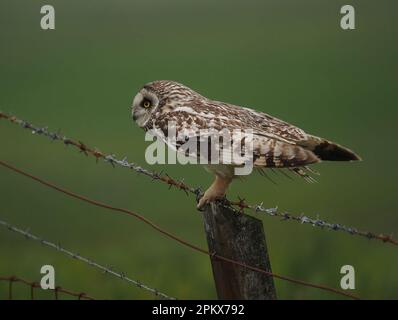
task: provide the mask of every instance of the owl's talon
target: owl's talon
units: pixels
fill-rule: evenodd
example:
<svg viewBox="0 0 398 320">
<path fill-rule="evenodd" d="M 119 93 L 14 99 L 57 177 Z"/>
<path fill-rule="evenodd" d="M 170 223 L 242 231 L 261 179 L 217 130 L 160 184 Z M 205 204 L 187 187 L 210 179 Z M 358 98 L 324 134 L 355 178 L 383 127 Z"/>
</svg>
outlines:
<svg viewBox="0 0 398 320">
<path fill-rule="evenodd" d="M 178 143 L 166 135 L 166 143 L 173 149 L 189 158 L 194 157 L 211 160 L 200 164 L 206 164 L 207 170 L 215 174 L 217 178 L 198 202 L 198 209 L 215 200 L 223 197 L 232 179 L 238 175 L 235 169 L 250 169 L 246 166 L 247 160 L 251 160 L 251 170 L 254 166 L 275 185 L 275 182 L 265 173 L 264 168 L 286 168 L 309 182 L 315 182 L 313 178 L 301 168 L 324 160 L 339 161 L 361 160 L 361 158 L 349 149 L 322 138 L 307 134 L 299 128 L 264 113 L 235 105 L 212 100 L 177 82 L 164 80 L 147 83 L 134 97 L 132 108 L 132 118 L 138 126 L 147 131 L 151 128 L 169 131 L 171 123 L 177 137 L 185 137 L 185 143 Z M 167 176 L 154 175 L 154 179 L 160 179 L 172 186 L 188 191 L 188 187 L 182 182 L 175 181 Z M 117 161 L 112 155 L 107 156 L 101 155 L 104 159 L 114 166 Z M 207 135 L 215 130 L 214 139 L 210 139 L 206 147 L 201 143 L 211 138 Z M 190 142 L 200 142 L 200 149 L 191 148 Z M 84 153 L 90 150 L 81 142 L 78 146 Z M 64 145 L 74 144 L 72 140 L 63 138 Z M 209 159 L 210 154 L 219 156 L 217 163 L 213 163 L 213 156 Z M 232 148 L 225 146 L 226 139 L 230 141 Z M 199 199 L 200 190 L 194 190 Z M 246 175 L 252 172 L 244 170 Z M 223 141 L 222 145 L 216 141 L 221 142 L 220 137 Z M 11 121 L 17 121 L 10 116 Z"/>
<path fill-rule="evenodd" d="M 198 202 L 197 209 L 199 210 L 203 210 L 204 206 L 208 204 L 217 200 L 222 200 L 225 198 L 225 194 L 228 186 L 231 181 L 231 179 L 227 179 L 216 176 L 216 178 L 212 185 L 209 188 L 199 200 Z"/>
<path fill-rule="evenodd" d="M 203 211 L 204 211 L 204 207 L 206 204 L 207 203 L 203 202 L 200 200 L 198 203 L 196 208 L 198 209 L 196 210 Z"/>
<path fill-rule="evenodd" d="M 206 192 L 200 199 L 197 205 L 197 209 L 201 211 L 203 211 L 204 207 L 208 204 L 212 202 L 214 202 L 218 200 L 222 200 L 225 198 L 225 194 L 219 194 L 210 192 Z"/>
<path fill-rule="evenodd" d="M 202 196 L 199 200 L 197 205 L 197 209 L 201 211 L 203 211 L 204 207 L 207 203 L 207 202 L 204 195 L 202 195 Z"/>
</svg>

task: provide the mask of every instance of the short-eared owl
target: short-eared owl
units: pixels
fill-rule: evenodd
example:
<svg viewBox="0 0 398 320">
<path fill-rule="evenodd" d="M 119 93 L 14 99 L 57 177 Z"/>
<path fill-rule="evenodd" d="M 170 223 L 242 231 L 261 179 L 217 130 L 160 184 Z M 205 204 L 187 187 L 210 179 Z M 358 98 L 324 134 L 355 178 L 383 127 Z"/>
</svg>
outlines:
<svg viewBox="0 0 398 320">
<path fill-rule="evenodd" d="M 254 168 L 262 170 L 266 168 L 286 168 L 310 180 L 310 176 L 306 172 L 307 165 L 319 162 L 323 160 L 342 161 L 360 160 L 359 156 L 350 150 L 330 141 L 306 133 L 301 129 L 267 114 L 247 108 L 209 99 L 181 84 L 171 81 L 162 80 L 149 83 L 144 86 L 134 98 L 132 109 L 133 120 L 144 130 L 159 129 L 167 139 L 168 123 L 174 123 L 178 138 L 172 147 L 178 150 L 186 140 L 207 130 L 234 130 L 251 131 L 253 135 L 252 156 Z M 224 197 L 229 184 L 236 175 L 234 169 L 243 164 L 232 162 L 206 165 L 207 170 L 215 174 L 215 180 L 199 201 L 198 208 L 214 200 Z M 185 154 L 189 156 L 200 156 L 197 154 Z M 180 151 L 186 153 L 186 149 Z"/>
</svg>

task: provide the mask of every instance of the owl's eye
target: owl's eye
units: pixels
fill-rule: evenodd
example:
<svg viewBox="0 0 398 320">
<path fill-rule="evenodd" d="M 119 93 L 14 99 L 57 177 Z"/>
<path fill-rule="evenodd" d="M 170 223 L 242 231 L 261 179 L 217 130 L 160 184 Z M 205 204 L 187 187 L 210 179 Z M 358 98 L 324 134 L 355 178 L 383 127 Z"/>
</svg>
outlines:
<svg viewBox="0 0 398 320">
<path fill-rule="evenodd" d="M 149 108 L 151 106 L 151 102 L 148 100 L 144 100 L 143 105 L 144 108 Z"/>
</svg>

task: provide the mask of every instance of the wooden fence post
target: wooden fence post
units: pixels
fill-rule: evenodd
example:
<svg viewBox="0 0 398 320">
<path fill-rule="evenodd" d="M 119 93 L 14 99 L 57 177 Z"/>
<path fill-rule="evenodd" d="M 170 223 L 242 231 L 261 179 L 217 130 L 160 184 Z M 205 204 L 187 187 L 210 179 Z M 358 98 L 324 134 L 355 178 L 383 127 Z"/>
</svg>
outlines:
<svg viewBox="0 0 398 320">
<path fill-rule="evenodd" d="M 231 259 L 272 272 L 268 254 L 262 221 L 242 213 L 238 214 L 232 210 L 224 207 L 222 204 L 212 203 L 205 207 L 203 214 L 205 229 L 209 250 L 221 256 Z M 211 261 L 217 294 L 219 299 L 232 299 L 271 300 L 276 299 L 276 292 L 274 282 L 272 277 L 265 274 L 243 268 L 243 267 L 219 260 L 217 257 L 211 256 Z"/>
</svg>

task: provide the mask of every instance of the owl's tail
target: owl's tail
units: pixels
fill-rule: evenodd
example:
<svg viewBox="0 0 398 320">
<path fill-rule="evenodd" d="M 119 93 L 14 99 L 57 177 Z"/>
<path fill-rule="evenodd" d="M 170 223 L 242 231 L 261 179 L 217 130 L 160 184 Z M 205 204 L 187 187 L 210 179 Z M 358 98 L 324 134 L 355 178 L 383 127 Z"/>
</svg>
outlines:
<svg viewBox="0 0 398 320">
<path fill-rule="evenodd" d="M 322 160 L 333 161 L 358 161 L 362 160 L 359 155 L 347 148 L 325 139 L 319 138 L 312 135 L 309 140 L 304 144 L 308 148 L 317 156 Z"/>
</svg>

